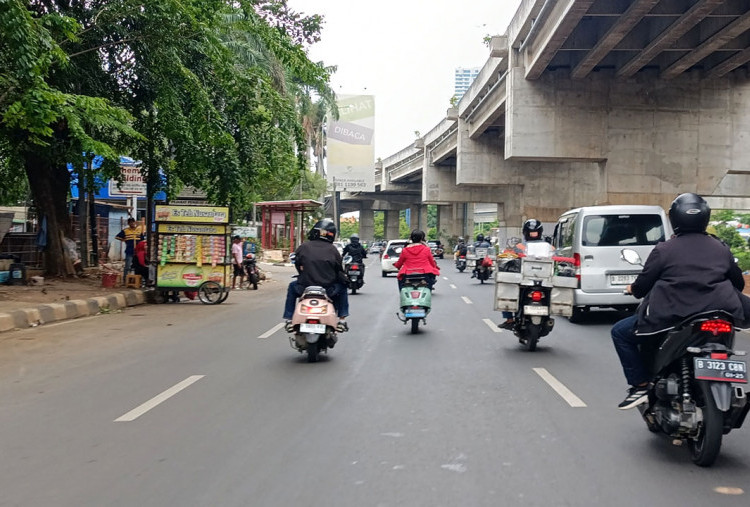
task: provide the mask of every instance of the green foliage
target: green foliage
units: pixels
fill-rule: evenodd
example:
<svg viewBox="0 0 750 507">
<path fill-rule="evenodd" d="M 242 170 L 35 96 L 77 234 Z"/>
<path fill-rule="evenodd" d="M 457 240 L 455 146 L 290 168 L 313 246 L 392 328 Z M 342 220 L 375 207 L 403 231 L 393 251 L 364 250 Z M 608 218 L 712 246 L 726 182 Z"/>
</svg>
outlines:
<svg viewBox="0 0 750 507">
<path fill-rule="evenodd" d="M 735 212 L 732 210 L 713 210 L 711 216 L 711 221 L 727 222 L 735 219 Z"/>
<path fill-rule="evenodd" d="M 750 270 L 750 246 L 746 240 L 741 236 L 736 228 L 725 223 L 729 221 L 738 220 L 743 223 L 750 223 L 748 220 L 749 215 L 740 215 L 738 218 L 733 210 L 723 210 L 712 213 L 712 221 L 719 222 L 709 226 L 708 232 L 717 236 L 729 246 L 732 253 L 737 260 L 739 267 L 743 272 Z"/>
<path fill-rule="evenodd" d="M 373 213 L 374 217 L 374 239 L 379 240 L 385 240 L 385 229 L 384 225 L 385 217 L 385 213 L 382 211 L 376 211 Z"/>
<path fill-rule="evenodd" d="M 350 221 L 342 220 L 340 226 L 340 230 L 339 237 L 343 240 L 351 237 L 351 235 L 355 233 L 359 233 L 359 222 L 357 221 L 352 222 Z"/>
<path fill-rule="evenodd" d="M 738 249 L 743 250 L 747 248 L 747 243 L 738 232 L 736 228 L 723 224 L 715 224 L 716 236 L 718 237 L 728 245 L 733 252 Z"/>
</svg>

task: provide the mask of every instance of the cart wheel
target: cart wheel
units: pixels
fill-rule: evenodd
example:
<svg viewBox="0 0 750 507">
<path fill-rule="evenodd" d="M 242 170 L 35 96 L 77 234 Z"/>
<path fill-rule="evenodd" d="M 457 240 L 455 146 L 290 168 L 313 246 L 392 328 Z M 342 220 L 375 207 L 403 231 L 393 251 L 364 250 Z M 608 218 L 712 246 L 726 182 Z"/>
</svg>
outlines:
<svg viewBox="0 0 750 507">
<path fill-rule="evenodd" d="M 223 291 L 220 299 L 218 302 L 218 304 L 223 303 L 228 298 L 230 290 L 228 288 L 224 287 L 222 289 Z"/>
<path fill-rule="evenodd" d="M 198 295 L 201 302 L 205 304 L 217 304 L 223 302 L 224 290 L 218 282 L 208 281 L 200 285 L 198 291 Z"/>
</svg>

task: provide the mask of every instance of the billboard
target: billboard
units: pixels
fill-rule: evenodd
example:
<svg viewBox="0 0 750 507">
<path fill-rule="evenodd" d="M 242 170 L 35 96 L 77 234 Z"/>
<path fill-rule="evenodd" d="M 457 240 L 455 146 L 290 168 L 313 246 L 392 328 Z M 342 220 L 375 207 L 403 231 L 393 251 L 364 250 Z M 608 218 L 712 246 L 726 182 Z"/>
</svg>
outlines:
<svg viewBox="0 0 750 507">
<path fill-rule="evenodd" d="M 374 95 L 342 95 L 338 97 L 339 120 L 328 119 L 326 152 L 327 156 L 327 177 L 329 188 L 333 188 L 335 178 L 335 190 L 352 192 L 375 191 L 374 162 Z"/>
<path fill-rule="evenodd" d="M 114 197 L 117 196 L 147 196 L 147 185 L 141 173 L 140 162 L 126 163 L 121 162 L 122 184 L 115 180 L 109 180 L 109 195 Z"/>
</svg>

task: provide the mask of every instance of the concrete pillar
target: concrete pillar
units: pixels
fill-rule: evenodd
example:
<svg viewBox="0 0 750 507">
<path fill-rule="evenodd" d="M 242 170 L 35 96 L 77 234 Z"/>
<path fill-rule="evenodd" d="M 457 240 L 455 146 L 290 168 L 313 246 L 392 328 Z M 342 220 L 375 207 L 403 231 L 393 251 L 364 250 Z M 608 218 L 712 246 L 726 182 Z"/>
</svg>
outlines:
<svg viewBox="0 0 750 507">
<path fill-rule="evenodd" d="M 363 206 L 360 210 L 359 223 L 359 232 L 360 240 L 370 243 L 374 240 L 374 211 Z"/>
<path fill-rule="evenodd" d="M 399 239 L 400 235 L 399 230 L 399 210 L 385 210 L 384 213 L 384 222 L 385 236 L 386 240 Z"/>
<path fill-rule="evenodd" d="M 457 210 L 460 205 L 452 204 L 447 205 L 439 205 L 438 210 L 438 237 L 442 240 L 447 240 L 452 237 L 461 235 L 461 231 L 463 220 L 462 219 L 457 219 Z"/>
</svg>

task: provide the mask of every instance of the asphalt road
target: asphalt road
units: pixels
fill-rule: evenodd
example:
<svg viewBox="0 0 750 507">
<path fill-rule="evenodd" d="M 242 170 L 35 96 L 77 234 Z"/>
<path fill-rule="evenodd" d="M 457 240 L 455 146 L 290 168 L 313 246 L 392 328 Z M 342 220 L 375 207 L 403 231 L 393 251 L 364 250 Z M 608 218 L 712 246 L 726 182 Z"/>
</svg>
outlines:
<svg viewBox="0 0 750 507">
<path fill-rule="evenodd" d="M 625 412 L 616 409 L 626 386 L 608 334 L 618 314 L 600 311 L 578 326 L 557 317 L 555 329 L 532 354 L 521 349 L 513 335 L 489 325 L 502 319 L 492 308 L 493 287 L 456 272 L 446 258 L 427 325 L 415 336 L 395 317 L 398 301 L 395 277 L 381 278 L 377 259 L 372 259 L 362 291 L 351 298 L 350 330 L 320 363 L 312 364 L 289 346 L 286 334 L 279 327 L 284 291 L 283 279 L 254 291 L 232 293 L 226 303 L 216 306 L 187 303 L 134 307 L 123 312 L 16 332 L 0 337 L 0 506 L 511 506 L 747 505 L 750 488 L 750 441 L 745 427 L 725 436 L 721 455 L 712 469 L 693 466 L 687 450 L 647 431 L 636 410 Z M 750 340 L 742 333 L 738 348 L 750 349 Z"/>
</svg>

